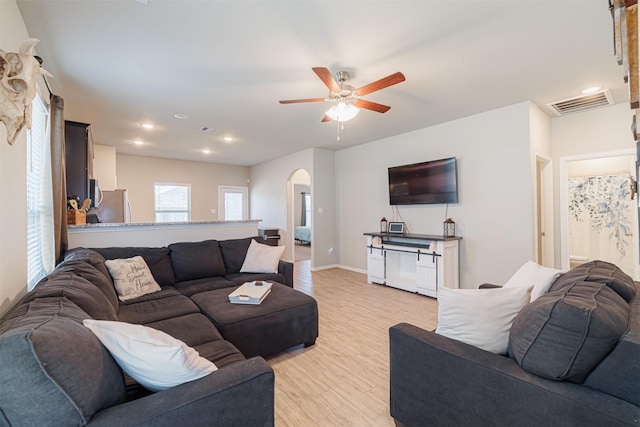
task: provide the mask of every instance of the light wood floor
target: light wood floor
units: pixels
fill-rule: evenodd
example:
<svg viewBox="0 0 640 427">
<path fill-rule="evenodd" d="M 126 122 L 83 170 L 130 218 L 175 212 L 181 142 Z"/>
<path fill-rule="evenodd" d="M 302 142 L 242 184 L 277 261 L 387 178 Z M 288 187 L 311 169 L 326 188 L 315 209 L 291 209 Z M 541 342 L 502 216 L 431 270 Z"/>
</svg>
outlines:
<svg viewBox="0 0 640 427">
<path fill-rule="evenodd" d="M 296 242 L 294 248 L 294 258 L 296 262 L 299 261 L 310 260 L 311 258 L 311 245 L 309 244 L 305 245 L 299 244 L 301 243 Z"/>
<path fill-rule="evenodd" d="M 297 347 L 267 360 L 276 373 L 275 405 L 276 427 L 353 426 L 394 426 L 393 420 L 389 414 L 389 369 L 388 328 L 400 322 L 407 322 L 429 329 L 435 328 L 437 321 L 437 303 L 434 299 L 379 285 L 368 284 L 364 274 L 338 269 L 310 272 L 310 260 L 295 263 L 296 289 L 311 295 L 317 300 L 319 309 L 319 336 L 315 346 L 308 348 Z"/>
</svg>

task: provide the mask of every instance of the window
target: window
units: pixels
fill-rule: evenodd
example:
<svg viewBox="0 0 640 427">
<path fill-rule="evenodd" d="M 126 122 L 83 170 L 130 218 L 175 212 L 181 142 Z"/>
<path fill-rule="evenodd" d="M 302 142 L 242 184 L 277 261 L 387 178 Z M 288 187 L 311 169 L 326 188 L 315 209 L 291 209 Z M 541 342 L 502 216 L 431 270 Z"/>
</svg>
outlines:
<svg viewBox="0 0 640 427">
<path fill-rule="evenodd" d="M 309 193 L 305 193 L 304 198 L 305 196 L 305 206 L 306 210 L 305 212 L 306 220 L 306 224 L 307 226 L 311 226 L 311 214 L 312 210 L 311 201 L 311 194 Z"/>
<path fill-rule="evenodd" d="M 221 220 L 231 221 L 236 220 L 248 220 L 248 187 L 224 186 L 219 186 L 218 192 L 219 218 Z"/>
<path fill-rule="evenodd" d="M 189 221 L 191 217 L 191 192 L 190 184 L 154 184 L 155 192 L 155 222 L 178 222 Z"/>
<path fill-rule="evenodd" d="M 32 102 L 32 127 L 27 134 L 27 189 L 26 193 L 27 205 L 27 277 L 28 289 L 31 290 L 38 282 L 42 278 L 54 268 L 55 262 L 53 208 L 49 138 L 47 136 L 47 123 L 48 109 L 38 95 Z"/>
</svg>

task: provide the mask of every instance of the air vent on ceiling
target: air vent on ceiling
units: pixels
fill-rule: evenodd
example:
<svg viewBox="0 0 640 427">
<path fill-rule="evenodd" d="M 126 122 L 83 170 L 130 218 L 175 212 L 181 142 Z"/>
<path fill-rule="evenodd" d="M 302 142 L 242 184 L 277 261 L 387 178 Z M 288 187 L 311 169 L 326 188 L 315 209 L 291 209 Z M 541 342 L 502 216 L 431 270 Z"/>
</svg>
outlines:
<svg viewBox="0 0 640 427">
<path fill-rule="evenodd" d="M 609 105 L 613 105 L 613 99 L 608 89 L 595 93 L 581 96 L 547 104 L 551 111 L 558 116 L 597 108 Z"/>
<path fill-rule="evenodd" d="M 215 134 L 219 133 L 221 129 L 217 128 L 210 127 L 206 126 L 202 126 L 200 129 L 200 131 L 205 132 L 203 133 Z"/>
</svg>

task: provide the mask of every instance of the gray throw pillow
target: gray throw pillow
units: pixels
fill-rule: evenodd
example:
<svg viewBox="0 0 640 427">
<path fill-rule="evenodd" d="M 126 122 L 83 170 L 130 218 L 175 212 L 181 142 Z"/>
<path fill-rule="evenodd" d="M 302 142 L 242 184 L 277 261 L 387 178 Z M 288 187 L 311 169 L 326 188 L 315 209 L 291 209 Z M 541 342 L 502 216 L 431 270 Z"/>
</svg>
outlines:
<svg viewBox="0 0 640 427">
<path fill-rule="evenodd" d="M 107 298 L 115 310 L 117 311 L 119 303 L 118 302 L 118 298 L 112 281 L 104 276 L 100 271 L 88 262 L 88 260 L 78 259 L 72 259 L 70 260 L 66 260 L 59 264 L 54 271 L 54 273 L 59 272 L 72 273 L 85 279 L 98 288 Z"/>
<path fill-rule="evenodd" d="M 247 252 L 252 240 L 255 240 L 259 243 L 265 243 L 265 240 L 258 236 L 248 238 L 223 240 L 219 242 L 220 248 L 224 262 L 225 269 L 227 275 L 232 274 L 239 273 L 244 262 Z"/>
<path fill-rule="evenodd" d="M 117 320 L 117 315 L 114 308 L 107 298 L 97 287 L 87 280 L 70 272 L 58 271 L 50 274 L 39 283 L 33 291 L 26 295 L 25 302 L 29 302 L 40 298 L 61 297 L 66 298 L 92 317 L 92 318 L 102 320 Z"/>
<path fill-rule="evenodd" d="M 213 277 L 222 277 L 226 275 L 225 267 L 218 241 L 214 240 L 208 240 L 200 242 L 190 242 L 176 243 L 169 245 L 170 256 L 177 282 Z"/>
<path fill-rule="evenodd" d="M 124 402 L 126 392 L 122 371 L 108 352 L 90 330 L 84 327 L 81 322 L 89 316 L 75 305 L 64 298 L 41 298 L 28 303 L 22 315 L 11 319 L 0 334 L 0 359 L 2 363 L 0 370 L 0 393 L 1 419 L 11 425 L 43 426 L 48 425 L 85 425 L 97 411 Z"/>
<path fill-rule="evenodd" d="M 157 283 L 162 286 L 173 285 L 176 281 L 169 253 L 168 247 L 108 247 L 106 248 L 95 248 L 94 250 L 103 256 L 107 260 L 131 258 L 137 256 L 142 256 Z"/>
<path fill-rule="evenodd" d="M 630 302 L 634 297 L 637 291 L 633 279 L 621 270 L 620 268 L 613 264 L 605 261 L 596 260 L 585 263 L 574 268 L 557 278 L 548 291 L 553 292 L 561 289 L 578 281 L 582 281 L 602 283 L 607 285 L 622 297 L 626 302 Z"/>
<path fill-rule="evenodd" d="M 628 326 L 629 306 L 619 295 L 606 285 L 601 283 L 580 281 L 564 287 L 559 291 L 546 294 L 522 309 L 514 320 L 510 333 L 509 354 L 524 369 L 534 374 L 553 380 L 566 380 L 581 383 L 601 360 L 612 350 Z"/>
<path fill-rule="evenodd" d="M 93 266 L 109 280 L 112 285 L 111 277 L 105 264 L 105 258 L 99 253 L 91 249 L 79 247 L 71 249 L 64 254 L 64 261 L 78 260 L 82 260 L 87 262 Z"/>
</svg>

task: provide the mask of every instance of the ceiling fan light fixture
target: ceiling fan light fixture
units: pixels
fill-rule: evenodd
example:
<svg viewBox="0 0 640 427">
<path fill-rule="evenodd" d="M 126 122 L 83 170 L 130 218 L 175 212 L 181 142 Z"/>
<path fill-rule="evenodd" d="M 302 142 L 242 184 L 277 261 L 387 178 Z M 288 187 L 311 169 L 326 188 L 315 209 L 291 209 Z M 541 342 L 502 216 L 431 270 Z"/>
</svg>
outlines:
<svg viewBox="0 0 640 427">
<path fill-rule="evenodd" d="M 341 122 L 344 122 L 352 119 L 358 114 L 360 110 L 352 104 L 344 101 L 340 101 L 326 111 L 326 115 L 333 120 Z"/>
</svg>

